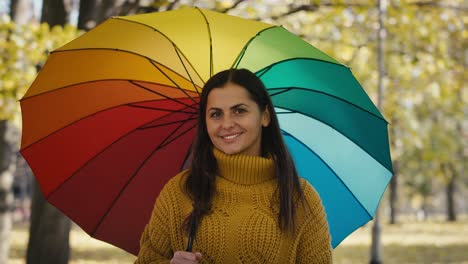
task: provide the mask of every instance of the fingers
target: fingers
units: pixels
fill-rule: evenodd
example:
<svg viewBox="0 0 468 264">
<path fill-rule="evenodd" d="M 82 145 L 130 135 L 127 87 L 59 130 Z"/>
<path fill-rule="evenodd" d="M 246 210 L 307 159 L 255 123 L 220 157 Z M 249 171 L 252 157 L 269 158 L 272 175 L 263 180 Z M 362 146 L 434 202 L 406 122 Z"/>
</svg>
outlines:
<svg viewBox="0 0 468 264">
<path fill-rule="evenodd" d="M 202 254 L 199 252 L 194 253 L 190 252 L 182 251 L 176 251 L 174 254 L 173 258 L 172 258 L 170 263 L 172 264 L 199 263 L 202 257 Z"/>
</svg>

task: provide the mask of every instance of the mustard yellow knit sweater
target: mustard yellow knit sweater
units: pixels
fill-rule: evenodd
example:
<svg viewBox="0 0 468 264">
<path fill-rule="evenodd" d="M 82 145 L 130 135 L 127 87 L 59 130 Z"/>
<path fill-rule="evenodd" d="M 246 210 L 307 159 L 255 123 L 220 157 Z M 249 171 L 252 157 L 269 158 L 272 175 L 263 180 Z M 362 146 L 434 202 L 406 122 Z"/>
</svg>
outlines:
<svg viewBox="0 0 468 264">
<path fill-rule="evenodd" d="M 201 263 L 332 263 L 332 257 L 328 227 L 321 201 L 313 187 L 301 178 L 301 183 L 307 203 L 311 206 L 306 210 L 301 204 L 297 205 L 297 228 L 293 234 L 282 232 L 278 226 L 279 205 L 271 202 L 277 185 L 272 160 L 260 157 L 240 155 L 227 155 L 215 149 L 214 153 L 218 164 L 220 174 L 216 180 L 216 194 L 213 199 L 212 212 L 204 217 L 197 231 L 192 251 L 199 251 L 203 255 Z M 183 222 L 192 209 L 190 200 L 183 191 L 184 180 L 186 175 L 186 171 L 177 175 L 166 184 L 156 201 L 152 216 L 143 233 L 140 242 L 140 251 L 136 263 L 169 263 L 175 251 L 185 250 L 188 238 L 182 227 Z"/>
</svg>

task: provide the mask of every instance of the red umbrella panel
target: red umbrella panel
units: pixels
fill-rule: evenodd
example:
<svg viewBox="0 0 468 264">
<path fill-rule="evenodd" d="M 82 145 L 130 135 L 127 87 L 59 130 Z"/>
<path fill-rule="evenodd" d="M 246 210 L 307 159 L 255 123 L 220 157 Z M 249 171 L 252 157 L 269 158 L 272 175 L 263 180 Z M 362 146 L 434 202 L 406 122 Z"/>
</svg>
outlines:
<svg viewBox="0 0 468 264">
<path fill-rule="evenodd" d="M 137 252 L 140 233 L 134 231 L 145 225 L 152 211 L 148 209 L 149 201 L 154 201 L 163 185 L 182 168 L 195 133 L 197 93 L 183 92 L 173 87 L 158 87 L 159 96 L 167 89 L 173 97 L 160 96 L 160 99 L 122 105 L 103 110 L 76 121 L 24 148 L 20 151 L 36 174 L 49 176 L 37 178 L 46 199 L 68 216 L 78 222 L 83 229 L 94 237 L 112 243 L 133 253 Z M 118 86 L 118 82 L 99 82 L 85 84 L 89 86 Z M 23 102 L 23 111 L 28 111 L 28 107 L 34 107 L 34 97 Z M 51 97 L 52 102 L 56 102 L 57 93 L 41 95 L 41 100 Z M 137 82 L 133 84 L 146 88 L 155 84 Z M 180 98 L 174 95 L 179 94 Z"/>
</svg>

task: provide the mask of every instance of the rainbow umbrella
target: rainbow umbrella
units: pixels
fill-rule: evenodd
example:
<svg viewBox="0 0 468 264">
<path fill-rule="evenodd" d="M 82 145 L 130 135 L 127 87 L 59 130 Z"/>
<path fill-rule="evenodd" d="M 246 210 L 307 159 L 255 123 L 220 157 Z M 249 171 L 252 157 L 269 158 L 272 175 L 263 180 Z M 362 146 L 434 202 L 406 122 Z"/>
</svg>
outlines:
<svg viewBox="0 0 468 264">
<path fill-rule="evenodd" d="M 228 68 L 246 68 L 256 73 L 266 85 L 275 105 L 284 137 L 297 165 L 300 175 L 309 181 L 318 191 L 323 201 L 329 223 L 333 246 L 337 246 L 345 237 L 372 218 L 385 189 L 392 176 L 386 122 L 348 68 L 281 27 L 196 8 L 187 8 L 175 11 L 111 18 L 92 30 L 51 53 L 45 65 L 21 101 L 23 117 L 23 130 L 21 152 L 31 167 L 47 200 L 61 210 L 93 237 L 109 242 L 134 254 L 139 250 L 139 237 L 150 216 L 155 199 L 166 182 L 180 171 L 189 156 L 189 150 L 195 132 L 198 97 L 205 81 L 215 73 Z"/>
</svg>

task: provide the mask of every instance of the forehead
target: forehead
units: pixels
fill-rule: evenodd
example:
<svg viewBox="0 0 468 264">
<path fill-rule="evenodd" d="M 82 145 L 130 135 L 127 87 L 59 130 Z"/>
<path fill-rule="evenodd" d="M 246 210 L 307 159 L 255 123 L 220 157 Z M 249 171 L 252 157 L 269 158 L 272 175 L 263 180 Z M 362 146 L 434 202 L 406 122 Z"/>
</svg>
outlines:
<svg viewBox="0 0 468 264">
<path fill-rule="evenodd" d="M 215 88 L 211 90 L 208 96 L 207 103 L 207 108 L 214 107 L 218 108 L 229 107 L 239 104 L 243 104 L 250 105 L 255 102 L 251 99 L 250 95 L 247 89 L 239 85 L 231 83 L 227 83 L 226 85 L 221 88 Z"/>
</svg>

